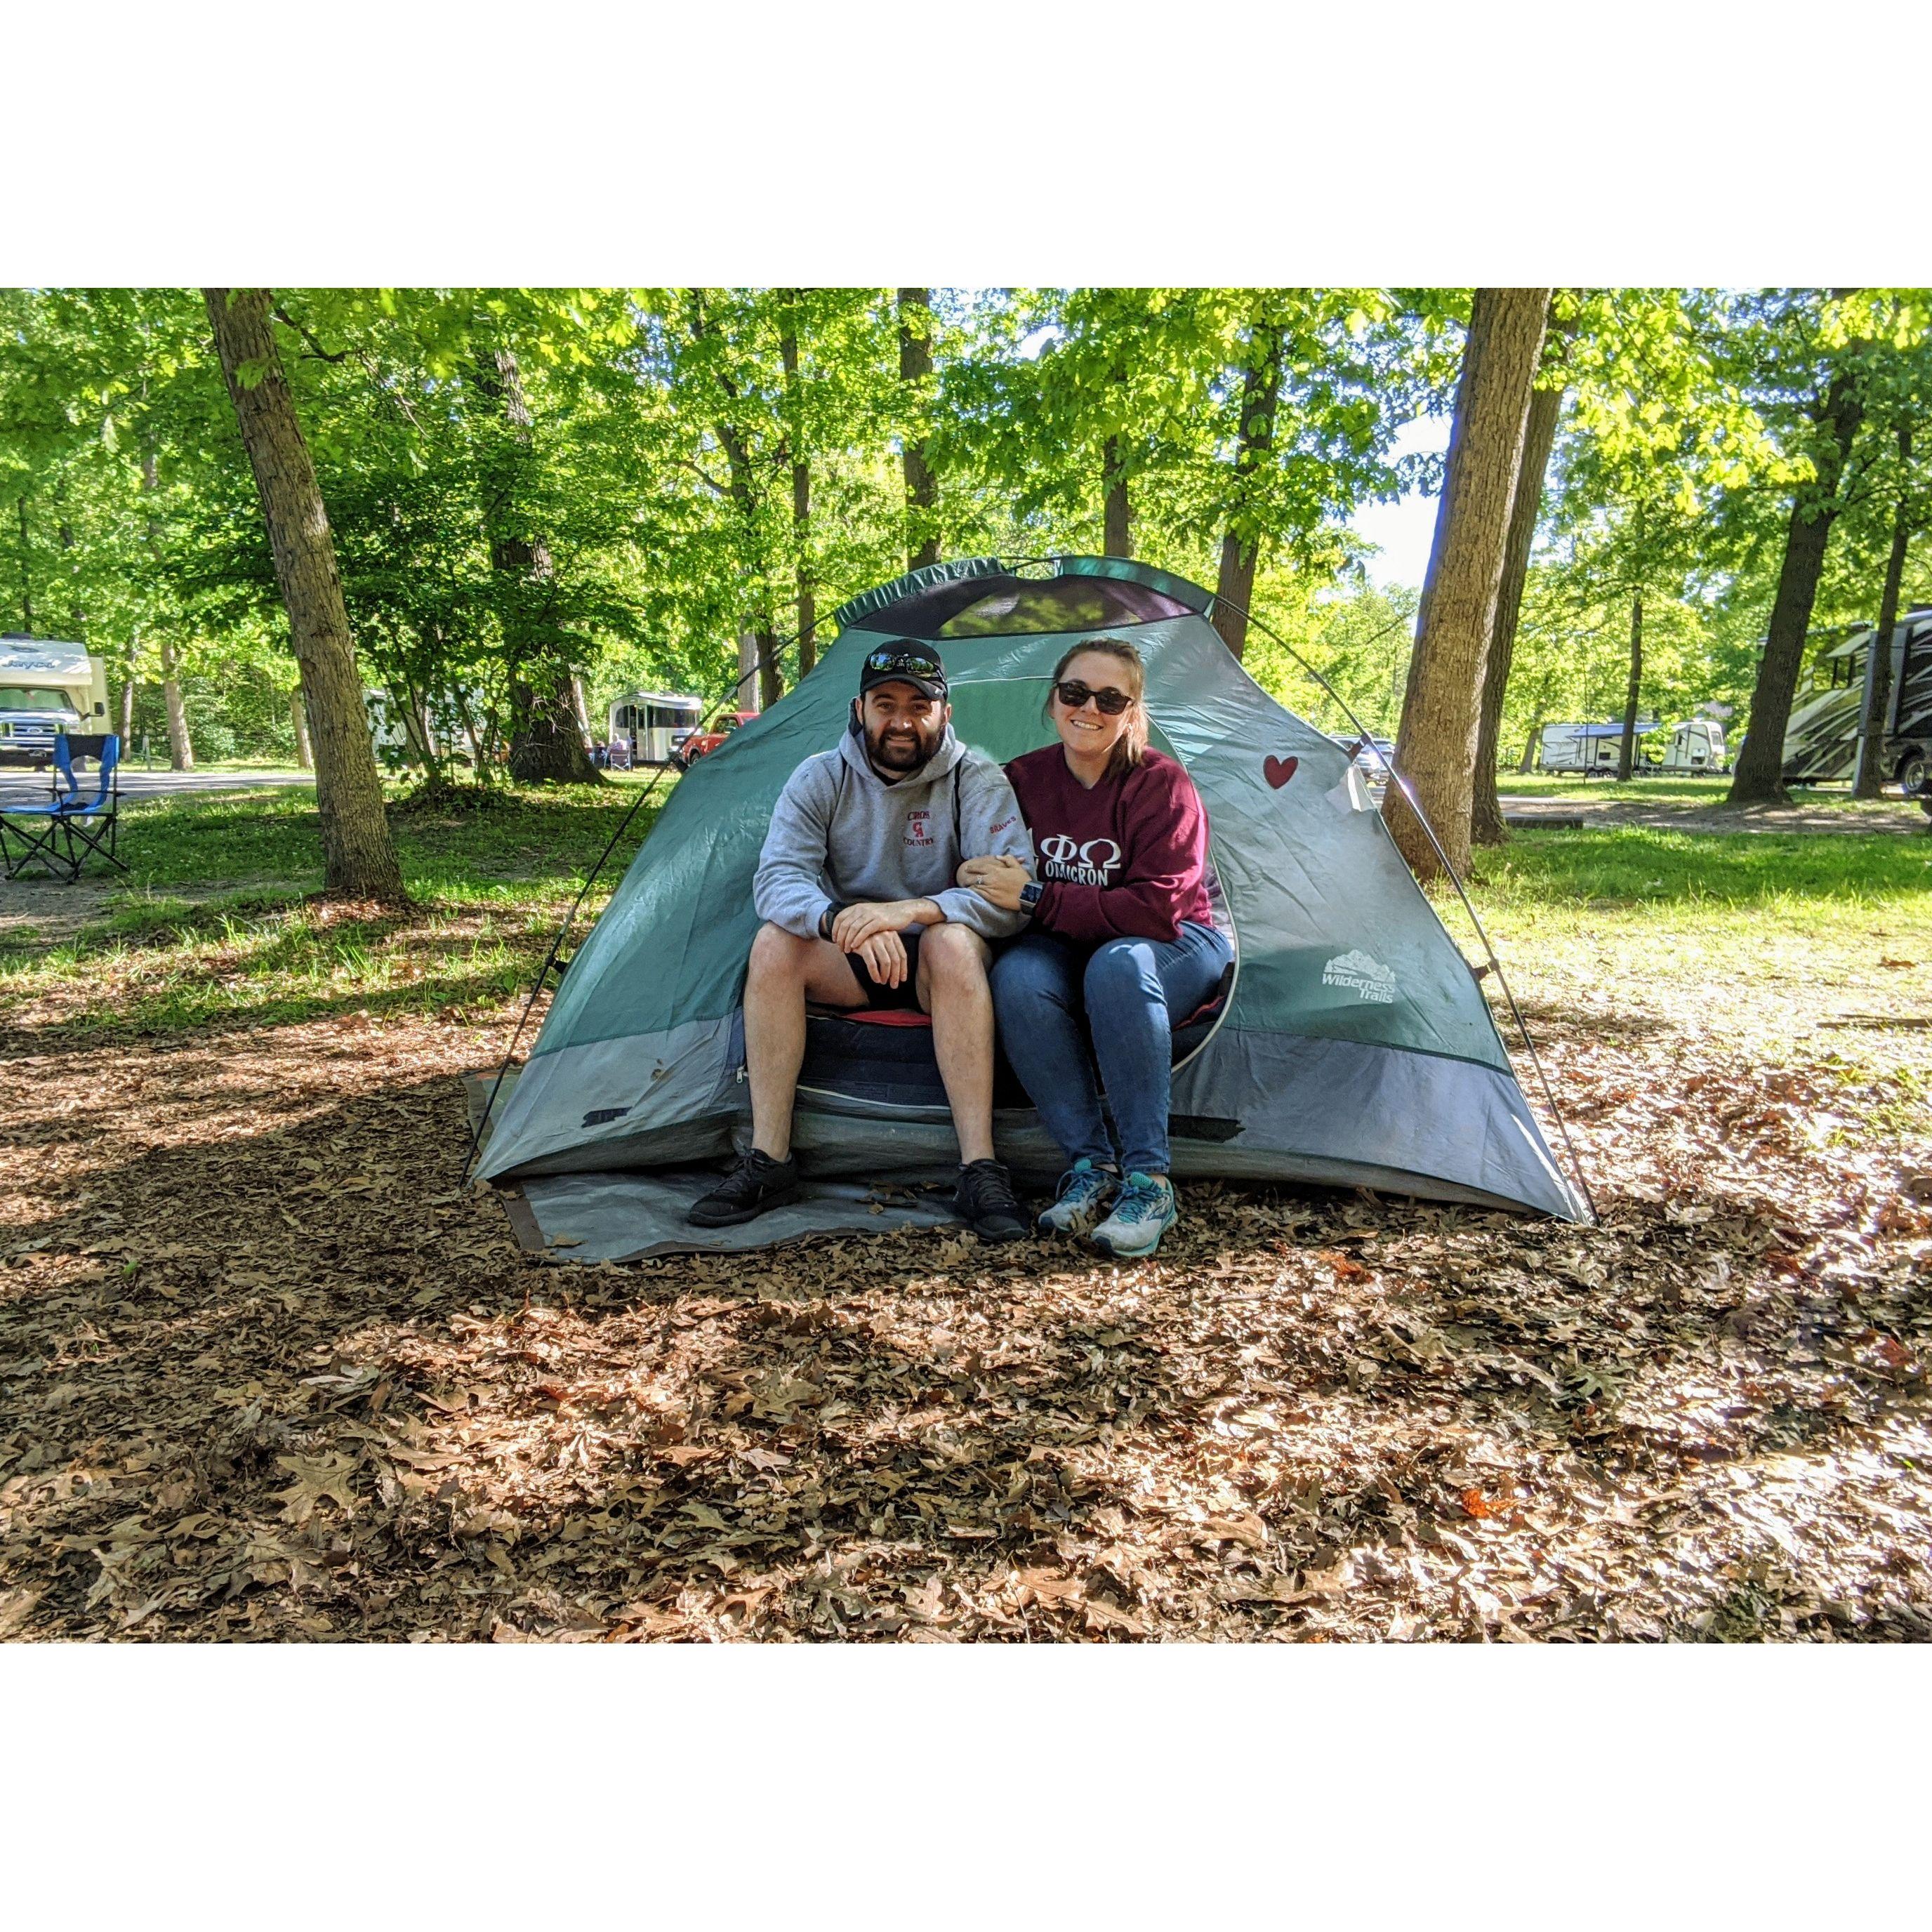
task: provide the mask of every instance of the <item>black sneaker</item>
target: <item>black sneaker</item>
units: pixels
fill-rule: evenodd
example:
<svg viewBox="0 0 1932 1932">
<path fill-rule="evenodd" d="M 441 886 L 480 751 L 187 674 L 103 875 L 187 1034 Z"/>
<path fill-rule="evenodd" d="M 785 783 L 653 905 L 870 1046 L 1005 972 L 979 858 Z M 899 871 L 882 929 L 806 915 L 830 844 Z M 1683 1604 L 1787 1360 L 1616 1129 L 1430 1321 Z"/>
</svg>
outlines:
<svg viewBox="0 0 1932 1932">
<path fill-rule="evenodd" d="M 766 1210 L 791 1201 L 800 1191 L 795 1158 L 777 1161 L 754 1148 L 740 1156 L 719 1186 L 692 1204 L 685 1217 L 688 1223 L 704 1227 L 719 1227 L 748 1222 Z"/>
<path fill-rule="evenodd" d="M 989 1158 L 962 1166 L 953 1201 L 953 1211 L 983 1239 L 994 1243 L 1022 1239 L 1029 1232 L 1028 1219 L 1014 1192 L 1006 1167 Z"/>
</svg>

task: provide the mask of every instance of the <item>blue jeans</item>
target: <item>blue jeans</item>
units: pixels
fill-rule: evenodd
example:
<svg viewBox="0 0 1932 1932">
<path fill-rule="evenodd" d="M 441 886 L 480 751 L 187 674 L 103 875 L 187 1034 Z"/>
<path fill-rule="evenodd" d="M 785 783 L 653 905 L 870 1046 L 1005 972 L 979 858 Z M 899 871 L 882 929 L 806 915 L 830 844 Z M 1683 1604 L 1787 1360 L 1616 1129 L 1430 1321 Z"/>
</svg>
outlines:
<svg viewBox="0 0 1932 1932">
<path fill-rule="evenodd" d="M 1174 943 L 1124 938 L 1090 947 L 1045 932 L 1026 932 L 998 953 L 990 977 L 1001 1043 L 1009 1060 L 1070 1166 L 1083 1157 L 1130 1172 L 1165 1174 L 1170 1171 L 1168 1132 L 1174 1025 L 1187 1018 L 1214 993 L 1232 955 L 1228 940 L 1214 928 L 1186 922 Z M 1101 1109 L 1100 1084 L 1104 1084 L 1120 1144 L 1116 1154 Z"/>
</svg>

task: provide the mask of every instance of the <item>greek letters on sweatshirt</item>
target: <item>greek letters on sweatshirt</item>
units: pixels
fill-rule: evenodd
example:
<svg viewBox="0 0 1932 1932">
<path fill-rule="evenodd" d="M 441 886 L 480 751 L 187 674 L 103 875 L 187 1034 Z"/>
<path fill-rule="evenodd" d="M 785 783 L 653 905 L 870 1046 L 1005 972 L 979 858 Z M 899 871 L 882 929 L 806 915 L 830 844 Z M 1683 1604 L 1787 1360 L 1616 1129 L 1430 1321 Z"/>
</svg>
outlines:
<svg viewBox="0 0 1932 1932">
<path fill-rule="evenodd" d="M 848 731 L 836 748 L 809 758 L 794 770 L 776 805 L 754 879 L 754 904 L 760 917 L 800 937 L 814 937 L 828 905 L 926 898 L 937 902 L 949 921 L 964 925 L 990 940 L 1011 936 L 1024 924 L 1024 914 L 1005 912 L 953 880 L 964 857 L 1010 855 L 1030 866 L 1030 847 L 1013 791 L 997 763 L 985 754 L 962 745 L 950 727 L 926 765 L 890 784 L 872 770 L 861 740 Z"/>
<path fill-rule="evenodd" d="M 1034 916 L 1036 926 L 1076 940 L 1101 942 L 1126 936 L 1173 942 L 1183 921 L 1213 924 L 1204 879 L 1208 848 L 1207 818 L 1190 778 L 1177 760 L 1150 748 L 1137 767 L 1085 788 L 1069 770 L 1062 746 L 1058 742 L 1011 761 L 1005 768 L 1032 834 L 1037 878 L 1046 885 Z"/>
</svg>

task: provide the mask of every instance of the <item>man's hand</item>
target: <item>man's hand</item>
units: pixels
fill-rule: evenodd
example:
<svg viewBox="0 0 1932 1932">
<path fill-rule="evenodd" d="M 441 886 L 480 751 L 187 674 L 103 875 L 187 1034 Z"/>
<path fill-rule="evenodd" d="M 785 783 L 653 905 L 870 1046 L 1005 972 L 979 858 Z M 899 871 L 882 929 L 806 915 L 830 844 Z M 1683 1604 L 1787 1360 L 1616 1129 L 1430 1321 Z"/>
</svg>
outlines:
<svg viewBox="0 0 1932 1932">
<path fill-rule="evenodd" d="M 1030 874 L 1024 862 L 1010 856 L 998 855 L 968 859 L 958 867 L 956 881 L 960 886 L 974 890 L 988 903 L 1009 913 L 1020 910 L 1020 891 L 1029 882 Z"/>
<path fill-rule="evenodd" d="M 907 977 L 908 963 L 904 944 L 897 930 L 878 931 L 854 946 L 846 948 L 864 961 L 874 981 L 888 988 L 898 988 Z"/>
<path fill-rule="evenodd" d="M 882 932 L 896 935 L 910 926 L 940 922 L 940 910 L 929 899 L 910 899 L 900 902 L 857 903 L 847 906 L 834 918 L 830 934 L 833 943 L 847 953 L 860 951 L 866 940 Z"/>
</svg>

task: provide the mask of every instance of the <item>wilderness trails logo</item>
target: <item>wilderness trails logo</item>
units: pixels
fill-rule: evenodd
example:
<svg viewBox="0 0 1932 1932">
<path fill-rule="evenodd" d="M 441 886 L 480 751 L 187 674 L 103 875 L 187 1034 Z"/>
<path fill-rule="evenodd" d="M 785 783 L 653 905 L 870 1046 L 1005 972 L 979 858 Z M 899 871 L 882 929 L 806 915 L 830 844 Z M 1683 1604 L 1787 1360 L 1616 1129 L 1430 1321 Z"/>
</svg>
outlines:
<svg viewBox="0 0 1932 1932">
<path fill-rule="evenodd" d="M 1109 838 L 1099 838 L 1080 844 L 1066 835 L 1054 835 L 1040 840 L 1039 848 L 1044 879 L 1105 887 L 1111 884 L 1113 869 L 1120 864 L 1123 856 L 1121 846 Z"/>
<path fill-rule="evenodd" d="M 1395 976 L 1393 970 L 1360 950 L 1352 950 L 1328 962 L 1322 972 L 1322 985 L 1354 990 L 1363 1000 L 1376 1004 L 1393 1004 L 1395 998 Z"/>
</svg>

